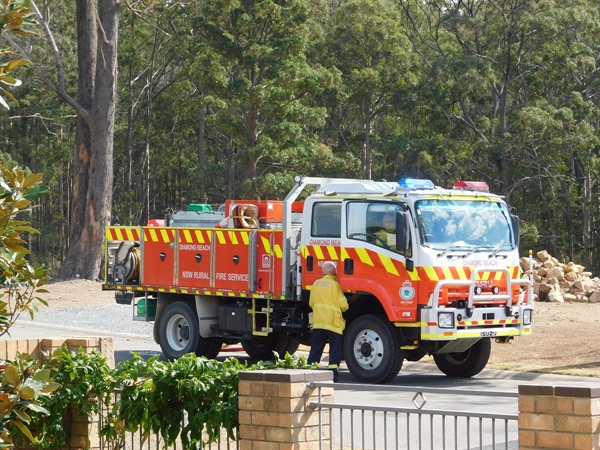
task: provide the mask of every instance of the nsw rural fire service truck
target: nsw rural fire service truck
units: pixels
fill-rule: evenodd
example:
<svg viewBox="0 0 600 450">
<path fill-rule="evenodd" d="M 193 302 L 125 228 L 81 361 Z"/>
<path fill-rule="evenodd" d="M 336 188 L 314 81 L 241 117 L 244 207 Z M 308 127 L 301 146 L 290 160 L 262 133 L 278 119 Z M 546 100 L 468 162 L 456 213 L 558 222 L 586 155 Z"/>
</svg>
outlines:
<svg viewBox="0 0 600 450">
<path fill-rule="evenodd" d="M 351 308 L 345 313 L 344 358 L 351 374 L 359 380 L 372 383 L 387 383 L 399 373 L 404 360 L 415 361 L 431 354 L 438 368 L 450 377 L 470 377 L 480 372 L 488 362 L 492 342 L 508 342 L 515 336 L 531 334 L 533 305 L 532 280 L 521 277 L 518 250 L 518 218 L 511 214 L 503 197 L 489 193 L 486 183 L 459 181 L 450 189 L 443 189 L 424 179 L 403 179 L 398 182 L 297 177 L 295 185 L 283 201 L 255 200 L 228 200 L 221 213 L 194 207 L 166 218 L 164 224 L 139 227 L 111 226 L 106 229 L 104 290 L 116 290 L 117 300 L 132 299 L 134 319 L 154 321 L 154 337 L 166 357 L 173 359 L 190 352 L 214 359 L 224 344 L 240 343 L 251 358 L 263 359 L 295 352 L 301 343 L 308 344 L 310 330 L 308 301 L 312 284 L 322 276 L 321 266 L 328 259 L 337 263 L 338 280 Z"/>
</svg>

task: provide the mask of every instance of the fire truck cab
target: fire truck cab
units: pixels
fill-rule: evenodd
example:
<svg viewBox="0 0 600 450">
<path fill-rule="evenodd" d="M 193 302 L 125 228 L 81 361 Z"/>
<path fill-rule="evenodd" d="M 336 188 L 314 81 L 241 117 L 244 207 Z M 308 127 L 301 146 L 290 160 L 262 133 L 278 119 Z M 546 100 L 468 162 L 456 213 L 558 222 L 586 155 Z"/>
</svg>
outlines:
<svg viewBox="0 0 600 450">
<path fill-rule="evenodd" d="M 154 320 L 155 339 L 169 359 L 190 352 L 215 358 L 224 343 L 239 342 L 251 357 L 259 359 L 296 352 L 301 342 L 307 345 L 310 333 L 308 301 L 312 284 L 322 276 L 321 266 L 326 260 L 338 263 L 338 281 L 351 306 L 345 314 L 344 357 L 351 374 L 360 381 L 385 384 L 398 374 L 404 360 L 417 361 L 430 353 L 441 372 L 454 377 L 469 377 L 481 372 L 489 359 L 492 341 L 507 342 L 515 336 L 531 334 L 533 300 L 531 279 L 521 278 L 518 249 L 518 218 L 512 215 L 502 197 L 490 193 L 485 183 L 460 181 L 451 190 L 438 187 L 428 180 L 404 179 L 397 182 L 296 177 L 296 184 L 284 201 L 230 200 L 222 213 L 198 212 L 198 220 L 147 227 L 107 227 L 105 288 L 132 294 L 135 319 Z M 297 201 L 309 186 L 313 190 L 301 201 Z"/>
</svg>

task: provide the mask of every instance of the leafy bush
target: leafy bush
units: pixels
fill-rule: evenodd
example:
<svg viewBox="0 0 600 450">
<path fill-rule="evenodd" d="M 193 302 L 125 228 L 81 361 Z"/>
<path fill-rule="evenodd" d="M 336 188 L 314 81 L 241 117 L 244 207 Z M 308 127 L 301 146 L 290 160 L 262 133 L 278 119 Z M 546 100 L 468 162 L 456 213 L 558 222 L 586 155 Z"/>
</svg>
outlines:
<svg viewBox="0 0 600 450">
<path fill-rule="evenodd" d="M 21 313 L 26 312 L 32 317 L 37 309 L 36 302 L 47 303 L 35 294 L 45 291 L 39 288 L 48 282 L 44 268 L 30 263 L 28 259 L 29 251 L 24 245 L 23 233 L 36 233 L 27 220 L 19 220 L 19 216 L 30 211 L 35 200 L 47 192 L 48 188 L 41 184 L 42 174 L 31 174 L 20 168 L 7 156 L 0 153 L 0 336 L 5 335 Z M 40 368 L 39 362 L 32 360 L 28 355 L 18 354 L 14 362 L 2 362 L 1 370 L 3 383 L 0 387 L 0 448 L 12 447 L 14 440 L 34 439 L 29 427 L 33 416 L 49 414 L 37 402 L 46 397 L 59 386 L 51 380 L 49 370 Z"/>
<path fill-rule="evenodd" d="M 307 368 L 306 357 L 293 357 L 286 353 L 285 359 L 258 363 L 251 366 L 234 358 L 229 358 L 222 362 L 211 360 L 191 354 L 187 354 L 173 362 L 163 362 L 154 357 L 146 361 L 134 354 L 131 360 L 119 364 L 115 372 L 115 378 L 121 387 L 120 393 L 102 433 L 115 441 L 126 431 L 141 432 L 144 441 L 152 434 L 158 434 L 166 445 L 172 445 L 178 437 L 184 448 L 202 448 L 207 444 L 217 440 L 223 428 L 230 439 L 235 439 L 238 426 L 238 383 L 240 371 L 283 368 Z"/>
<path fill-rule="evenodd" d="M 102 405 L 108 406 L 116 386 L 111 370 L 105 358 L 98 352 L 85 353 L 82 349 L 76 352 L 69 351 L 65 346 L 55 351 L 45 366 L 52 374 L 53 378 L 60 386 L 52 397 L 41 399 L 40 404 L 45 407 L 50 414 L 44 417 L 37 417 L 36 426 L 40 430 L 35 442 L 39 450 L 56 449 L 62 449 L 68 441 L 69 435 L 68 425 L 73 414 L 87 415 L 99 413 Z"/>
<path fill-rule="evenodd" d="M 30 428 L 32 417 L 49 416 L 49 411 L 39 404 L 58 388 L 58 384 L 52 381 L 50 377 L 50 370 L 46 368 L 41 368 L 39 361 L 33 359 L 27 354 L 18 354 L 14 362 L 4 362 L 2 369 L 2 385 L 0 389 L 0 448 L 12 448 L 14 443 L 23 444 L 26 438 L 33 443 L 34 437 Z"/>
</svg>

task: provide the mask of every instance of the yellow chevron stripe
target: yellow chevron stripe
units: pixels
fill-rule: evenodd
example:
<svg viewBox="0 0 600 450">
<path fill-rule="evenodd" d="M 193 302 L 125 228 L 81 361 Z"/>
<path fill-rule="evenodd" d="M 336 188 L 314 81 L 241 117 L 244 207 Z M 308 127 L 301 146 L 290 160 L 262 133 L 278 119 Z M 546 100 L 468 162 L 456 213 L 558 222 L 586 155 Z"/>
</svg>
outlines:
<svg viewBox="0 0 600 450">
<path fill-rule="evenodd" d="M 324 256 L 321 246 L 313 246 L 313 249 L 318 260 L 322 260 L 325 259 Z"/>
<path fill-rule="evenodd" d="M 481 273 L 480 271 L 481 280 L 485 281 L 489 280 L 491 273 L 492 272 L 485 272 Z"/>
<path fill-rule="evenodd" d="M 263 242 L 263 247 L 265 248 L 265 252 L 268 254 L 272 254 L 271 253 L 270 243 L 268 239 L 263 236 L 261 236 L 262 244 Z M 308 254 L 308 250 L 306 251 L 307 255 L 304 256 L 307 256 Z"/>
<path fill-rule="evenodd" d="M 158 236 L 155 229 L 150 229 L 149 231 L 150 237 L 152 242 L 158 242 Z"/>
<path fill-rule="evenodd" d="M 192 243 L 193 241 L 192 236 L 190 230 L 186 229 L 182 230 L 181 229 L 183 236 L 185 244 L 186 243 Z"/>
<path fill-rule="evenodd" d="M 350 257 L 348 253 L 345 248 L 342 248 L 340 254 L 341 252 L 341 260 L 349 259 Z"/>
<path fill-rule="evenodd" d="M 241 233 L 242 241 L 243 241 L 244 245 L 249 245 L 249 233 L 243 232 L 245 233 Z"/>
<path fill-rule="evenodd" d="M 366 250 L 367 249 L 361 248 L 357 248 L 355 249 L 359 258 L 362 263 L 372 266 L 374 266 L 374 264 L 371 259 Z"/>
<path fill-rule="evenodd" d="M 169 243 L 170 241 L 170 239 L 168 231 L 165 229 L 161 229 L 160 231 L 162 239 L 164 243 Z"/>
<path fill-rule="evenodd" d="M 225 244 L 226 242 L 225 237 L 223 231 L 219 230 L 217 230 L 216 233 L 218 241 L 221 244 Z"/>
<path fill-rule="evenodd" d="M 468 280 L 468 278 L 465 271 L 463 267 L 456 267 L 457 272 L 459 280 Z"/>
<path fill-rule="evenodd" d="M 397 270 L 390 257 L 389 257 L 385 255 L 379 255 L 379 257 L 384 267 L 388 273 L 398 276 L 399 274 Z"/>
<path fill-rule="evenodd" d="M 274 248 L 275 256 L 279 259 L 281 259 L 283 255 L 282 252 L 281 246 L 279 244 L 275 244 Z"/>
<path fill-rule="evenodd" d="M 454 278 L 450 268 L 446 267 L 442 267 L 441 269 L 444 277 L 447 279 L 452 279 Z"/>
<path fill-rule="evenodd" d="M 429 280 L 434 281 L 439 281 L 439 277 L 438 277 L 437 273 L 433 267 L 429 266 L 430 267 L 424 267 L 424 270 Z"/>
<path fill-rule="evenodd" d="M 131 241 L 135 240 L 135 238 L 133 234 L 133 229 L 129 228 L 125 229 L 125 231 L 127 238 L 127 239 Z"/>
<path fill-rule="evenodd" d="M 238 243 L 237 236 L 237 232 L 233 231 L 228 231 L 229 238 L 232 244 L 237 245 Z"/>
<path fill-rule="evenodd" d="M 334 261 L 338 259 L 336 248 L 332 246 L 327 246 L 327 251 L 329 255 L 329 259 Z"/>
<path fill-rule="evenodd" d="M 420 281 L 419 271 L 415 269 L 411 272 L 406 271 L 408 274 L 411 281 Z M 404 263 L 405 269 L 406 267 L 406 263 Z"/>
<path fill-rule="evenodd" d="M 500 281 L 502 279 L 503 273 L 501 272 L 496 272 L 494 278 L 495 281 Z"/>
</svg>

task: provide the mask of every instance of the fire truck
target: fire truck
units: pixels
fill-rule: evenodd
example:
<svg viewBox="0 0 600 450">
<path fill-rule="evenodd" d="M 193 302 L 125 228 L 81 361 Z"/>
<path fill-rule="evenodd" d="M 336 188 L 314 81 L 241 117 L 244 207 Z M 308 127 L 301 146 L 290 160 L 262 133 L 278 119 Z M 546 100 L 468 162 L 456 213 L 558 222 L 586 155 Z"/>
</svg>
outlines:
<svg viewBox="0 0 600 450">
<path fill-rule="evenodd" d="M 167 358 L 174 359 L 189 352 L 215 359 L 224 344 L 239 343 L 252 359 L 272 359 L 274 352 L 282 356 L 309 342 L 311 309 L 308 305 L 311 287 L 322 275 L 321 265 L 329 260 L 337 263 L 337 279 L 349 302 L 344 337 L 344 359 L 351 374 L 358 380 L 371 383 L 387 383 L 399 373 L 404 360 L 417 361 L 430 354 L 440 371 L 451 377 L 470 377 L 479 373 L 488 362 L 492 342 L 505 343 L 517 336 L 531 334 L 533 303 L 532 281 L 521 274 L 518 250 L 519 221 L 501 196 L 490 193 L 485 182 L 458 181 L 451 189 L 444 189 L 425 179 L 402 179 L 398 182 L 307 177 L 295 177 L 296 184 L 283 201 L 257 200 L 228 200 L 221 211 L 191 209 L 168 216 L 165 222 L 142 227 L 110 226 L 106 230 L 104 290 L 115 290 L 117 298 L 133 303 L 134 319 L 154 321 L 154 338 Z"/>
</svg>

